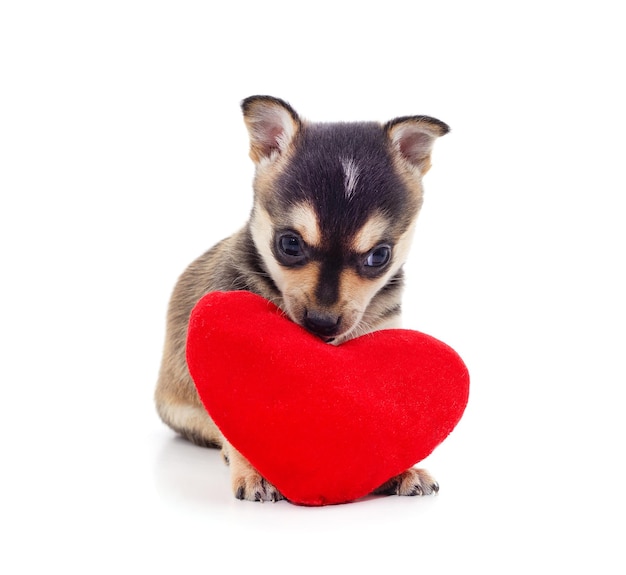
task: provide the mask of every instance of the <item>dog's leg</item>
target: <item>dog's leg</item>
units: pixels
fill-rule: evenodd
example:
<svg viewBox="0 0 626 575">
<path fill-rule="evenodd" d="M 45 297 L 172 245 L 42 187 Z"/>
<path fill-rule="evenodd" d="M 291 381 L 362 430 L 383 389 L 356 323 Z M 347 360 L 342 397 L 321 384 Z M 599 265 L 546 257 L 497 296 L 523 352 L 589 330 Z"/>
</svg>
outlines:
<svg viewBox="0 0 626 575">
<path fill-rule="evenodd" d="M 439 485 L 428 472 L 422 469 L 411 468 L 401 474 L 390 479 L 374 491 L 374 494 L 411 496 L 418 496 L 436 494 L 439 490 Z"/>
<path fill-rule="evenodd" d="M 229 444 L 225 441 L 222 451 L 224 459 L 230 466 L 231 472 L 231 479 L 233 492 L 236 498 L 241 500 L 258 501 L 271 501 L 275 502 L 284 499 L 281 493 L 269 482 L 262 477 L 247 460 L 247 459 Z"/>
<path fill-rule="evenodd" d="M 202 406 L 170 400 L 157 403 L 157 410 L 161 418 L 166 424 L 183 437 L 195 444 L 204 447 L 221 447 L 223 442 L 223 438 L 221 434 Z"/>
</svg>

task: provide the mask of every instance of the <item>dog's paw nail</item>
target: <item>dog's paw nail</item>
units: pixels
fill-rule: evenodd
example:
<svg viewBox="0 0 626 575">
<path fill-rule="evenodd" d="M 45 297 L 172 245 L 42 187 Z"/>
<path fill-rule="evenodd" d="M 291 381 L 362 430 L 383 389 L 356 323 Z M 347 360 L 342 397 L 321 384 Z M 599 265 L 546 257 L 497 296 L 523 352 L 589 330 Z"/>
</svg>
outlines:
<svg viewBox="0 0 626 575">
<path fill-rule="evenodd" d="M 421 485 L 415 485 L 408 495 L 413 496 L 421 496 L 425 493 L 424 492 L 422 488 Z"/>
</svg>

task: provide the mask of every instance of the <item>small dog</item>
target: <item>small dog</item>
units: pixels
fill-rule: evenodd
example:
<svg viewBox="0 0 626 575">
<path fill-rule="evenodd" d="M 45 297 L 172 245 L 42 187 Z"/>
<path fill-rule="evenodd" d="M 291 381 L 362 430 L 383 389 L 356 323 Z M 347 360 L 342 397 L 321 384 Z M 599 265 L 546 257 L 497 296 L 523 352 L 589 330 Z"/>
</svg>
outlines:
<svg viewBox="0 0 626 575">
<path fill-rule="evenodd" d="M 270 96 L 251 96 L 241 103 L 250 141 L 250 156 L 255 165 L 253 210 L 246 226 L 196 259 L 180 277 L 170 301 L 163 358 L 155 396 L 157 410 L 164 423 L 195 444 L 221 448 L 225 461 L 230 465 L 233 491 L 238 499 L 262 501 L 283 499 L 279 491 L 259 474 L 242 455 L 229 444 L 203 408 L 188 370 L 185 356 L 187 327 L 190 313 L 197 301 L 209 291 L 248 290 L 266 298 L 282 309 L 289 318 L 323 340 L 334 345 L 375 330 L 399 327 L 403 270 L 423 196 L 422 177 L 428 170 L 434 140 L 450 131 L 446 124 L 428 116 L 405 116 L 384 123 L 311 123 L 303 120 L 287 102 Z M 423 495 L 438 492 L 438 485 L 425 470 L 412 468 L 379 487 L 374 493 L 406 495 Z"/>
</svg>

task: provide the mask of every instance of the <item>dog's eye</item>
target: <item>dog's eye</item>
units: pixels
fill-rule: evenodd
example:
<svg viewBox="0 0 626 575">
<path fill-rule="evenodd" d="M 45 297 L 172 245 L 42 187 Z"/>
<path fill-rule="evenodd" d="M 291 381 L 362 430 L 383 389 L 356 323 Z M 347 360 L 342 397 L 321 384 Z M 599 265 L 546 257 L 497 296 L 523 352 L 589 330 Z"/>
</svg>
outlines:
<svg viewBox="0 0 626 575">
<path fill-rule="evenodd" d="M 305 244 L 299 236 L 293 233 L 286 233 L 279 236 L 276 243 L 278 248 L 278 254 L 285 265 L 294 265 L 303 263 L 306 258 Z"/>
<path fill-rule="evenodd" d="M 390 261 L 391 253 L 391 248 L 386 245 L 380 245 L 375 248 L 370 252 L 366 258 L 365 263 L 365 267 L 370 267 L 379 268 L 385 265 Z"/>
<path fill-rule="evenodd" d="M 293 257 L 298 257 L 302 255 L 302 248 L 300 238 L 293 235 L 285 235 L 280 238 L 280 246 L 282 251 L 287 255 Z"/>
</svg>

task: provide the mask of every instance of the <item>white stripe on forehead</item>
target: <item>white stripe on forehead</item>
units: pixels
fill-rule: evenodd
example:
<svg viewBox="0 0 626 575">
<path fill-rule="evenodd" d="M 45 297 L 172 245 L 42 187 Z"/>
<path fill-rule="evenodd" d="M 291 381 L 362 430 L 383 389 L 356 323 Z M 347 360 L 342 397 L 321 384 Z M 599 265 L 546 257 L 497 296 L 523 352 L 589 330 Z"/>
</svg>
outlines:
<svg viewBox="0 0 626 575">
<path fill-rule="evenodd" d="M 349 200 L 355 192 L 360 172 L 359 167 L 354 159 L 350 158 L 348 159 L 342 158 L 341 163 L 344 173 L 344 193 Z"/>
</svg>

